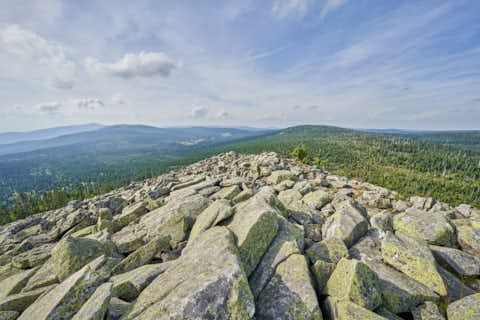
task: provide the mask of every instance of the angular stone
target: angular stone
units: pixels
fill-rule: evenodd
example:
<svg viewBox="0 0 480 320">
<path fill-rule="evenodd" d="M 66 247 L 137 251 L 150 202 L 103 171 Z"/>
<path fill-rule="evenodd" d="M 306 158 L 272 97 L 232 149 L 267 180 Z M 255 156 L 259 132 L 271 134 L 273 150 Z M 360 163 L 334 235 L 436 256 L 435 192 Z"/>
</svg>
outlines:
<svg viewBox="0 0 480 320">
<path fill-rule="evenodd" d="M 110 302 L 111 295 L 112 283 L 108 282 L 101 285 L 97 288 L 93 294 L 82 306 L 72 319 L 73 320 L 103 320 L 107 312 L 107 309 Z"/>
<path fill-rule="evenodd" d="M 333 238 L 313 244 L 306 252 L 306 254 L 309 258 L 313 265 L 317 260 L 321 260 L 335 264 L 336 264 L 343 258 L 348 257 L 349 253 L 347 248 L 342 240 Z"/>
<path fill-rule="evenodd" d="M 250 189 L 245 189 L 233 198 L 232 201 L 235 204 L 245 201 L 252 197 L 254 194 L 252 190 Z"/>
<path fill-rule="evenodd" d="M 34 274 L 38 269 L 38 267 L 33 269 L 28 270 L 15 274 L 7 278 L 0 282 L 0 300 L 10 295 L 18 293 L 22 290 L 29 280 Z"/>
<path fill-rule="evenodd" d="M 44 263 L 50 257 L 50 253 L 54 246 L 54 244 L 46 244 L 39 246 L 14 257 L 12 260 L 12 265 L 17 268 L 22 269 L 26 269 L 33 268 Z"/>
<path fill-rule="evenodd" d="M 403 318 L 401 318 L 384 307 L 381 307 L 376 310 L 375 309 L 375 313 L 389 320 L 403 320 Z"/>
<path fill-rule="evenodd" d="M 19 314 L 19 312 L 13 311 L 0 311 L 0 320 L 14 320 L 18 318 Z"/>
<path fill-rule="evenodd" d="M 332 297 L 328 297 L 323 304 L 323 309 L 328 320 L 384 320 L 387 319 L 348 300 L 340 300 L 336 298 Z"/>
<path fill-rule="evenodd" d="M 55 263 L 53 259 L 49 259 L 48 261 L 41 266 L 38 270 L 28 281 L 27 285 L 23 288 L 22 292 L 25 292 L 58 283 L 59 282 L 55 266 Z"/>
<path fill-rule="evenodd" d="M 286 180 L 295 180 L 296 176 L 294 172 L 287 170 L 276 170 L 278 171 L 273 171 L 267 179 L 268 182 L 272 184 L 276 185 Z"/>
<path fill-rule="evenodd" d="M 278 200 L 282 202 L 284 204 L 283 205 L 287 206 L 287 207 L 296 202 L 301 200 L 302 196 L 300 192 L 296 190 L 291 189 L 289 190 L 283 191 L 279 193 L 278 198 Z"/>
<path fill-rule="evenodd" d="M 323 290 L 324 294 L 344 300 L 349 300 L 366 309 L 373 310 L 379 306 L 382 302 L 379 280 L 378 276 L 364 263 L 360 261 L 342 258 L 338 263 L 335 269 Z"/>
<path fill-rule="evenodd" d="M 436 260 L 443 266 L 455 271 L 457 274 L 465 276 L 476 276 L 480 275 L 480 258 L 471 255 L 460 250 L 451 248 L 436 246 L 429 246 Z"/>
<path fill-rule="evenodd" d="M 295 184 L 295 182 L 291 180 L 286 180 L 274 186 L 274 189 L 278 192 L 284 191 L 288 189 L 291 189 Z"/>
<path fill-rule="evenodd" d="M 382 254 L 384 261 L 414 279 L 423 284 L 437 293 L 441 296 L 447 296 L 447 289 L 440 274 L 437 272 L 437 265 L 433 256 L 425 241 L 411 237 L 401 232 L 397 232 L 395 237 L 392 233 L 388 233 L 382 242 Z"/>
<path fill-rule="evenodd" d="M 317 260 L 313 265 L 311 268 L 317 284 L 317 288 L 318 292 L 322 292 L 330 277 L 334 270 L 336 265 L 334 263 L 328 262 L 321 260 Z"/>
<path fill-rule="evenodd" d="M 359 260 L 363 261 L 367 261 L 382 262 L 381 245 L 380 239 L 376 237 L 368 235 L 371 230 L 367 234 L 367 236 L 362 237 L 354 246 L 349 249 L 349 253 L 350 257 Z"/>
<path fill-rule="evenodd" d="M 56 287 L 40 297 L 32 304 L 20 315 L 19 320 L 27 320 L 34 319 L 38 320 L 57 319 L 70 319 L 81 307 L 95 291 L 97 287 L 107 280 L 110 275 L 109 271 L 118 260 L 113 258 L 108 258 L 105 256 L 100 256 L 69 277 Z"/>
<path fill-rule="evenodd" d="M 281 216 L 277 216 L 277 222 L 279 227 L 276 235 L 268 249 L 263 256 L 260 262 L 249 278 L 250 287 L 255 298 L 256 299 L 273 276 L 278 265 L 284 261 L 290 256 L 294 254 L 301 254 L 304 245 L 303 240 L 303 232 L 301 228 L 296 225 L 289 222 Z"/>
<path fill-rule="evenodd" d="M 137 232 L 135 226 L 130 225 L 125 227 L 118 232 L 114 233 L 111 237 L 111 240 L 115 245 L 118 251 L 123 254 L 127 254 L 134 251 L 145 244 L 144 238 L 146 233 L 141 232 Z"/>
<path fill-rule="evenodd" d="M 477 230 L 471 227 L 465 226 L 461 226 L 457 228 L 457 238 L 458 242 L 464 251 L 470 253 L 475 256 L 480 257 L 480 230 Z"/>
<path fill-rule="evenodd" d="M 215 201 L 198 216 L 192 229 L 190 233 L 189 239 L 189 243 L 194 241 L 201 233 L 214 226 L 233 215 L 233 209 L 227 200 L 220 199 L 220 200 Z"/>
<path fill-rule="evenodd" d="M 51 287 L 46 287 L 38 289 L 24 293 L 19 293 L 8 296 L 0 301 L 0 311 L 16 311 L 20 313 L 22 312 L 38 298 L 42 294 L 51 290 L 55 286 L 49 286 Z"/>
<path fill-rule="evenodd" d="M 118 298 L 114 297 L 112 297 L 109 304 L 108 309 L 107 320 L 120 320 L 123 315 L 127 313 L 130 309 L 131 307 L 131 303 L 129 303 Z"/>
<path fill-rule="evenodd" d="M 412 313 L 414 320 L 445 320 L 445 318 L 438 306 L 438 305 L 432 302 L 426 302 L 412 309 Z"/>
<path fill-rule="evenodd" d="M 367 232 L 369 228 L 369 223 L 361 213 L 360 211 L 351 207 L 342 207 L 330 217 L 329 217 L 323 226 L 322 232 L 324 239 L 337 238 L 343 240 L 348 248 L 355 244 L 355 242 Z"/>
<path fill-rule="evenodd" d="M 170 242 L 170 235 L 165 237 L 159 237 L 155 238 L 129 255 L 124 259 L 112 270 L 112 274 L 117 274 L 129 271 L 139 267 L 148 263 L 153 259 L 156 254 L 169 249 L 170 247 L 169 240 Z"/>
<path fill-rule="evenodd" d="M 142 201 L 135 203 L 126 207 L 123 209 L 121 214 L 114 217 L 114 221 L 120 226 L 122 227 L 127 225 L 137 220 L 147 212 L 147 203 L 143 201 Z"/>
<path fill-rule="evenodd" d="M 439 301 L 438 295 L 431 289 L 400 272 L 390 267 L 378 262 L 366 261 L 365 263 L 376 273 L 379 279 L 380 289 L 382 297 L 383 306 L 394 313 L 399 313 L 408 312 L 413 307 L 426 301 Z"/>
<path fill-rule="evenodd" d="M 210 202 L 207 198 L 197 194 L 183 198 L 175 198 L 175 200 L 170 200 L 166 205 L 148 213 L 141 218 L 140 222 L 148 231 L 148 235 L 151 239 L 156 236 L 171 236 L 173 246 L 187 239 L 189 232 L 193 226 L 198 215 L 209 206 Z"/>
<path fill-rule="evenodd" d="M 79 270 L 91 261 L 105 253 L 103 245 L 99 242 L 95 240 L 84 238 L 75 238 L 68 236 L 63 238 L 52 251 L 52 257 L 59 280 L 62 281 L 72 274 Z"/>
<path fill-rule="evenodd" d="M 448 320 L 476 320 L 480 319 L 480 293 L 476 293 L 478 294 L 471 295 L 452 303 L 448 305 L 447 312 L 447 316 Z"/>
<path fill-rule="evenodd" d="M 403 213 L 396 215 L 393 220 L 393 226 L 394 230 L 398 230 L 412 237 L 423 239 L 430 244 L 445 246 L 450 245 L 454 242 L 454 229 L 447 219 L 437 212 L 427 212 L 413 208 L 409 208 Z"/>
<path fill-rule="evenodd" d="M 245 203 L 240 204 L 228 227 L 234 234 L 236 238 L 241 260 L 245 271 L 248 277 L 252 273 L 275 236 L 278 229 L 277 217 L 278 210 L 271 206 L 275 201 L 275 194 L 265 191 L 261 191 Z"/>
<path fill-rule="evenodd" d="M 113 295 L 127 301 L 131 301 L 137 298 L 143 289 L 148 285 L 160 274 L 164 272 L 173 265 L 173 262 L 166 262 L 166 263 L 146 265 L 122 274 L 114 276 L 109 280 L 113 282 Z"/>
<path fill-rule="evenodd" d="M 225 187 L 223 188 L 219 191 L 213 196 L 214 198 L 231 200 L 235 197 L 242 191 L 240 187 L 237 185 L 232 185 L 234 186 Z"/>
<path fill-rule="evenodd" d="M 274 276 L 263 290 L 257 300 L 255 318 L 259 319 L 323 319 L 311 278 L 306 260 L 303 255 L 295 254 L 290 256 L 283 262 L 278 265 Z"/>
<path fill-rule="evenodd" d="M 475 293 L 476 292 L 464 284 L 464 281 L 462 281 L 452 274 L 446 270 L 439 266 L 438 265 L 437 269 L 442 278 L 447 290 L 447 294 L 445 299 L 450 302 L 456 301 L 464 297 Z"/>
<path fill-rule="evenodd" d="M 235 244 L 233 235 L 226 227 L 214 227 L 201 234 L 196 240 L 193 246 L 186 248 L 182 256 L 176 261 L 174 266 L 158 276 L 148 287 L 143 290 L 128 314 L 124 316 L 124 320 L 163 319 L 167 318 L 190 319 L 249 319 L 253 316 L 255 308 L 252 294 L 249 287 L 247 278 L 242 268 L 238 250 Z"/>
<path fill-rule="evenodd" d="M 314 191 L 307 194 L 302 198 L 302 202 L 314 209 L 321 210 L 326 204 L 330 202 L 330 197 L 329 193 L 325 191 L 320 189 L 321 190 Z"/>
<path fill-rule="evenodd" d="M 311 239 L 312 241 L 317 242 L 321 241 L 322 240 L 321 225 L 317 224 L 306 224 L 304 225 L 305 233 L 305 238 Z"/>
</svg>

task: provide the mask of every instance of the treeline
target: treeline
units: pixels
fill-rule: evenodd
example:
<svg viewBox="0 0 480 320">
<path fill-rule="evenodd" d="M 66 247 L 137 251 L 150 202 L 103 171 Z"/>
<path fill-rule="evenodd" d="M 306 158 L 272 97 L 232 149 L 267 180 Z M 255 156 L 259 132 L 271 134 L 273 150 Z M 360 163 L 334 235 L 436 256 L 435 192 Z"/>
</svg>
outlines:
<svg viewBox="0 0 480 320">
<path fill-rule="evenodd" d="M 58 188 L 40 195 L 35 193 L 18 193 L 13 195 L 14 199 L 11 205 L 3 204 L 0 208 L 0 225 L 24 218 L 36 213 L 52 210 L 63 207 L 72 200 L 82 200 L 109 192 L 116 187 L 110 183 L 105 183 L 99 186 L 94 185 L 86 186 L 81 185 L 73 190 L 67 190 L 63 188 Z"/>
</svg>

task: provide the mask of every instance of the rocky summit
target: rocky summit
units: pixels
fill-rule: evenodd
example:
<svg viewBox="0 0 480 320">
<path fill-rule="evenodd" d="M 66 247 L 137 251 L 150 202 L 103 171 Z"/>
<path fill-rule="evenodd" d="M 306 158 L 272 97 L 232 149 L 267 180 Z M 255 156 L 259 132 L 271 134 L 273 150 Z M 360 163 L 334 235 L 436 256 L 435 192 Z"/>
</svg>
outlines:
<svg viewBox="0 0 480 320">
<path fill-rule="evenodd" d="M 281 159 L 274 153 L 247 155 L 228 152 L 142 182 L 136 182 L 107 194 L 84 201 L 73 201 L 61 209 L 43 213 L 0 227 L 0 319 L 42 320 L 53 319 L 319 319 L 343 320 L 364 319 L 429 319 L 480 320 L 480 210 L 467 205 L 453 207 L 430 198 L 414 197 L 404 200 L 394 191 L 331 174 L 293 159 Z"/>
</svg>

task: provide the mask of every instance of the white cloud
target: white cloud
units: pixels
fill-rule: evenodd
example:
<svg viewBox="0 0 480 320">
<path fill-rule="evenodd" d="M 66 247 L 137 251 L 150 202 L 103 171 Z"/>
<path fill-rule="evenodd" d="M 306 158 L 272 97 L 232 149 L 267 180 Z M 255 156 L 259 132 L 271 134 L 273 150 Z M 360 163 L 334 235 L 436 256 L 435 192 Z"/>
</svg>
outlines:
<svg viewBox="0 0 480 320">
<path fill-rule="evenodd" d="M 294 15 L 301 17 L 305 16 L 308 10 L 313 3 L 313 1 L 309 0 L 275 0 L 273 4 L 272 11 L 273 14 L 276 18 L 281 19 L 285 18 L 289 16 Z"/>
<path fill-rule="evenodd" d="M 222 120 L 229 119 L 231 117 L 230 113 L 229 113 L 223 109 L 221 110 L 217 113 L 216 118 Z"/>
<path fill-rule="evenodd" d="M 168 77 L 174 69 L 181 67 L 181 62 L 173 60 L 166 54 L 162 52 L 148 52 L 142 51 L 138 54 L 130 53 L 124 55 L 124 57 L 115 63 L 103 63 L 94 58 L 86 58 L 85 65 L 90 72 L 99 72 L 127 79 L 138 77 L 148 77 L 159 76 Z"/>
<path fill-rule="evenodd" d="M 59 113 L 62 105 L 60 102 L 44 102 L 46 103 L 41 103 L 35 106 L 35 109 L 50 116 L 51 116 L 55 115 Z"/>
<path fill-rule="evenodd" d="M 341 6 L 347 3 L 348 0 L 326 0 L 321 14 L 323 18 L 324 17 L 330 12 L 335 10 Z"/>
<path fill-rule="evenodd" d="M 119 93 L 115 93 L 112 97 L 111 99 L 113 104 L 116 105 L 122 105 L 126 104 L 126 101 L 123 95 L 124 94 Z"/>
<path fill-rule="evenodd" d="M 193 108 L 190 114 L 190 117 L 194 119 L 201 119 L 206 117 L 208 113 L 208 109 L 206 107 L 198 106 Z"/>
<path fill-rule="evenodd" d="M 79 110 L 95 110 L 99 108 L 100 107 L 105 107 L 104 103 L 100 100 L 96 98 L 94 99 L 88 98 L 84 98 L 82 99 L 78 99 L 74 100 L 75 105 L 76 105 Z"/>
<path fill-rule="evenodd" d="M 35 33 L 24 29 L 17 25 L 8 25 L 0 30 L 0 50 L 5 52 L 14 58 L 18 58 L 32 62 L 47 67 L 44 72 L 49 84 L 55 88 L 64 89 L 71 89 L 74 85 L 74 79 L 76 71 L 76 64 L 66 56 L 65 48 L 56 42 L 46 40 Z"/>
</svg>

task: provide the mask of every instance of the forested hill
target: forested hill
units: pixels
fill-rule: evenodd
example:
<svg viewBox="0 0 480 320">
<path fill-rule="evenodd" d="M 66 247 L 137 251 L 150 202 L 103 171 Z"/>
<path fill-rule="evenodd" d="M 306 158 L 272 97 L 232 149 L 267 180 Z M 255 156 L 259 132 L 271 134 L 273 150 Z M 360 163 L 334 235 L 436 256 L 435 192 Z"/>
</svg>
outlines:
<svg viewBox="0 0 480 320">
<path fill-rule="evenodd" d="M 4 205 L 9 204 L 9 208 L 0 209 L 0 218 L 5 222 L 31 213 L 58 207 L 73 199 L 82 199 L 137 180 L 155 176 L 163 172 L 180 167 L 219 153 L 232 150 L 243 153 L 259 153 L 272 150 L 283 156 L 291 156 L 292 150 L 303 145 L 306 151 L 304 162 L 322 167 L 333 173 L 383 186 L 396 191 L 403 197 L 415 195 L 428 196 L 453 205 L 465 203 L 480 207 L 480 152 L 474 148 L 479 132 L 445 132 L 440 135 L 430 133 L 384 134 L 325 126 L 298 126 L 276 131 L 262 131 L 225 128 L 174 128 L 170 137 L 155 134 L 157 128 L 134 126 L 129 134 L 124 134 L 122 125 L 109 129 L 102 139 L 24 153 L 0 156 L 0 199 Z M 184 129 L 191 130 L 189 136 L 181 136 Z M 12 216 L 5 220 L 5 215 Z"/>
</svg>

